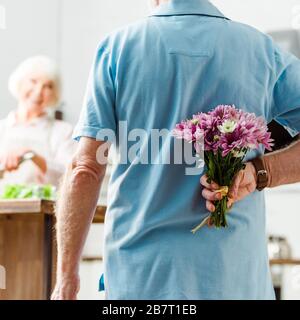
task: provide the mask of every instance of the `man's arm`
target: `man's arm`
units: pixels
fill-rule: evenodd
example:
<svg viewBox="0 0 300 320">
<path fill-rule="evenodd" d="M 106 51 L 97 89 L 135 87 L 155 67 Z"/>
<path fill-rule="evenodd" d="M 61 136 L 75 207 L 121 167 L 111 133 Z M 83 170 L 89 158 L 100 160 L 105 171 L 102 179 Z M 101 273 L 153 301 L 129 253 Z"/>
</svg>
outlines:
<svg viewBox="0 0 300 320">
<path fill-rule="evenodd" d="M 267 187 L 271 188 L 282 185 L 300 182 L 300 140 L 298 140 L 285 148 L 265 155 L 262 158 L 264 165 L 268 173 L 268 183 Z M 256 190 L 257 182 L 257 177 L 255 168 L 251 161 L 246 164 L 245 170 L 240 171 L 236 177 L 229 193 L 230 199 L 228 204 L 229 208 L 233 203 L 241 200 Z M 201 183 L 204 187 L 202 194 L 206 200 L 206 206 L 209 211 L 213 212 L 215 208 L 212 201 L 220 200 L 220 194 L 216 191 L 220 188 L 216 183 L 207 184 L 207 176 L 205 175 L 201 177 Z"/>
<path fill-rule="evenodd" d="M 72 160 L 63 179 L 59 195 L 56 212 L 57 224 L 56 228 L 57 232 L 58 259 L 57 264 L 57 276 L 55 288 L 51 298 L 54 300 L 72 300 L 76 299 L 79 288 L 79 264 L 82 251 L 96 208 L 102 181 L 105 173 L 106 165 L 100 165 L 96 158 L 97 150 L 103 142 L 99 142 L 89 138 L 82 137 L 79 142 L 78 149 Z"/>
<path fill-rule="evenodd" d="M 268 177 L 268 183 L 267 187 L 271 188 L 282 185 L 300 182 L 300 139 L 291 144 L 287 147 L 283 149 L 270 153 L 262 157 L 262 159 L 265 168 L 269 174 Z"/>
</svg>

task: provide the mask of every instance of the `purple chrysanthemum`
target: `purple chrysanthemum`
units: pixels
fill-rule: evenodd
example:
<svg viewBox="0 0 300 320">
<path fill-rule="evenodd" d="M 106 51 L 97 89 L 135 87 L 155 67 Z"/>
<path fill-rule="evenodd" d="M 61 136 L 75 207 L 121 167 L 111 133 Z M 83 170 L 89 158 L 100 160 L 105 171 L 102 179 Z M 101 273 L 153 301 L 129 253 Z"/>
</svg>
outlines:
<svg viewBox="0 0 300 320">
<path fill-rule="evenodd" d="M 261 117 L 256 117 L 255 113 L 249 113 L 230 105 L 219 105 L 213 110 L 207 113 L 201 113 L 194 115 L 191 120 L 186 120 L 176 125 L 176 127 L 173 131 L 173 135 L 177 138 L 183 139 L 189 142 L 197 142 L 204 136 L 204 151 L 213 151 L 216 155 L 217 151 L 221 151 L 223 158 L 231 152 L 235 154 L 244 149 L 250 150 L 259 148 L 259 145 L 263 145 L 269 151 L 273 145 L 273 140 L 266 124 L 265 120 Z"/>
</svg>

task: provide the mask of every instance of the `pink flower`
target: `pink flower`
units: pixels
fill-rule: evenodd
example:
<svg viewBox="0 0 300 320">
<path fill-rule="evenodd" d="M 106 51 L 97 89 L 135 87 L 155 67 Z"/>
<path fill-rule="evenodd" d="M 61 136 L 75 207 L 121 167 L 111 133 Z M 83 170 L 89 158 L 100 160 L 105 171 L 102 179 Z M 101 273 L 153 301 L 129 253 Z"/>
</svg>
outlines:
<svg viewBox="0 0 300 320">
<path fill-rule="evenodd" d="M 268 131 L 267 125 L 265 121 L 262 117 L 258 117 L 253 113 L 248 113 L 231 105 L 219 105 L 213 110 L 207 113 L 199 113 L 193 116 L 192 120 L 186 120 L 176 125 L 176 127 L 173 131 L 173 135 L 177 138 L 192 142 L 198 141 L 204 137 L 204 147 L 205 151 L 212 151 L 216 154 L 220 150 L 224 158 L 227 155 L 231 152 L 235 154 L 239 153 L 242 149 L 257 149 L 261 143 L 266 149 L 270 150 L 273 145 L 273 139 L 271 139 L 271 135 Z"/>
<path fill-rule="evenodd" d="M 195 132 L 194 133 L 194 138 L 197 142 L 198 141 L 202 140 L 204 136 L 204 132 L 202 128 L 201 130 L 200 127 L 197 127 Z"/>
<path fill-rule="evenodd" d="M 193 115 L 192 119 L 183 121 L 174 128 L 173 134 L 176 138 L 183 139 L 193 144 L 194 149 L 199 156 L 204 150 L 205 158 L 205 163 L 208 169 L 207 174 L 210 179 L 216 182 L 221 186 L 228 189 L 233 180 L 235 175 L 243 168 L 243 161 L 246 154 L 250 149 L 257 149 L 262 145 L 270 151 L 273 144 L 273 140 L 267 126 L 266 122 L 262 117 L 258 117 L 253 113 L 248 113 L 231 105 L 219 105 L 213 110 L 207 113 L 200 113 Z M 207 219 L 211 219 L 217 228 L 227 226 L 226 215 L 228 209 L 226 205 L 228 198 L 226 193 L 225 198 L 216 202 L 216 210 L 198 226 L 191 231 L 195 232 L 207 222 Z M 223 155 L 220 158 L 219 154 Z"/>
</svg>

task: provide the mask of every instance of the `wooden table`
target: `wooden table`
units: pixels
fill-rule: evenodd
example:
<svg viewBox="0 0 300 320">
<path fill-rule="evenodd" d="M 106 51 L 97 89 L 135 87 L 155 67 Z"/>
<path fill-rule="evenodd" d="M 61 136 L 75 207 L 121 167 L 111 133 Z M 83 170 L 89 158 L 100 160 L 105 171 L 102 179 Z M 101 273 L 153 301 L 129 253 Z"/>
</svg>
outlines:
<svg viewBox="0 0 300 320">
<path fill-rule="evenodd" d="M 271 259 L 270 261 L 270 265 L 285 265 L 296 266 L 300 266 L 300 259 Z"/>
<path fill-rule="evenodd" d="M 0 300 L 44 300 L 49 299 L 54 285 L 56 264 L 56 247 L 54 230 L 55 222 L 55 202 L 50 201 L 30 200 L 0 200 L 0 265 L 4 266 L 6 270 L 6 290 L 0 290 Z M 94 218 L 93 223 L 103 223 L 105 215 L 106 207 L 98 206 Z"/>
</svg>

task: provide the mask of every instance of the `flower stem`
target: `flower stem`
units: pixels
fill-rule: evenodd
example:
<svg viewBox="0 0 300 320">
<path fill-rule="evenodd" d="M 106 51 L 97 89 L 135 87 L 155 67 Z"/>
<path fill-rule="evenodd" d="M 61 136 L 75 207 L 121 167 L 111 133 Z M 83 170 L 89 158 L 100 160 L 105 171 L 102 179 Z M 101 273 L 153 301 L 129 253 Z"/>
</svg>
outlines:
<svg viewBox="0 0 300 320">
<path fill-rule="evenodd" d="M 216 209 L 211 215 L 212 222 L 215 226 L 217 228 L 224 228 L 228 227 L 226 216 L 226 214 L 228 210 L 227 208 L 228 196 L 224 196 L 222 200 L 216 201 L 215 204 Z"/>
<path fill-rule="evenodd" d="M 200 224 L 190 231 L 194 234 L 204 226 L 207 224 L 211 216 L 210 215 L 204 219 Z"/>
</svg>

